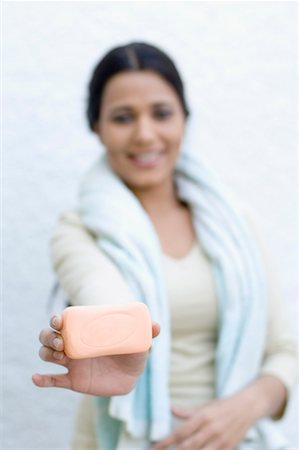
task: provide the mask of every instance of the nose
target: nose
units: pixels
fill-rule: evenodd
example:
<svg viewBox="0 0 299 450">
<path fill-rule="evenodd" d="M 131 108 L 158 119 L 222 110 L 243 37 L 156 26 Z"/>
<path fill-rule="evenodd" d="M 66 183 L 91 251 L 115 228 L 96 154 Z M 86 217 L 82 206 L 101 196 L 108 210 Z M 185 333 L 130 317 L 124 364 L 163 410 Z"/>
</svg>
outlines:
<svg viewBox="0 0 299 450">
<path fill-rule="evenodd" d="M 154 124 L 152 119 L 148 117 L 140 117 L 136 122 L 134 130 L 134 141 L 138 144 L 146 144 L 150 143 L 154 141 L 156 136 L 155 124 Z"/>
</svg>

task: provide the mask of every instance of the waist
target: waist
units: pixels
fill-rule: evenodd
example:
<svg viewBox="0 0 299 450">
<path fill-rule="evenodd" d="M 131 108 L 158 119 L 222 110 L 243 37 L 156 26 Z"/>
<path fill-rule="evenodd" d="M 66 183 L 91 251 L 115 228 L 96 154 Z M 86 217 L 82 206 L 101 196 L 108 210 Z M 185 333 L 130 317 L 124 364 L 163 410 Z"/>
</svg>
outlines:
<svg viewBox="0 0 299 450">
<path fill-rule="evenodd" d="M 189 358 L 184 355 L 176 354 L 172 354 L 169 378 L 169 392 L 172 404 L 176 406 L 186 407 L 199 406 L 215 398 L 216 391 L 215 388 L 215 368 L 214 355 L 210 354 L 210 357 L 207 353 L 202 357 L 198 354 L 196 358 Z"/>
</svg>

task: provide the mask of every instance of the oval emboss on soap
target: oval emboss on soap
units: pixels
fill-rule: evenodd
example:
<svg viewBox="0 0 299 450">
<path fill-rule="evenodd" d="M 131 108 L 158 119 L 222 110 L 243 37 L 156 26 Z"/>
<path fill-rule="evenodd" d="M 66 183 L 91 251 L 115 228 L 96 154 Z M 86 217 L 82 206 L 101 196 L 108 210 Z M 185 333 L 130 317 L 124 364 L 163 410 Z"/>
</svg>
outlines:
<svg viewBox="0 0 299 450">
<path fill-rule="evenodd" d="M 114 314 L 116 313 L 110 313 L 104 315 L 88 324 L 81 330 L 81 341 L 86 345 L 99 348 L 99 347 L 103 348 L 119 344 L 130 338 L 135 331 L 136 326 L 135 319 L 126 313 Z"/>
</svg>

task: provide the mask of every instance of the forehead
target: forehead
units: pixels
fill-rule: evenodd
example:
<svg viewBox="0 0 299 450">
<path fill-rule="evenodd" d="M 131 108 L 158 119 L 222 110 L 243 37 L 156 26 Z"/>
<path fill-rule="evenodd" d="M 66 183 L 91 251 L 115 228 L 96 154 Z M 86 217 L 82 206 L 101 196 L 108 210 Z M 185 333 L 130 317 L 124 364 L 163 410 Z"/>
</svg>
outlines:
<svg viewBox="0 0 299 450">
<path fill-rule="evenodd" d="M 180 103 L 178 96 L 172 85 L 156 72 L 148 70 L 144 70 L 140 71 L 126 71 L 116 74 L 108 81 L 104 89 L 102 100 L 102 107 L 114 108 L 124 105 L 137 105 L 143 103 L 169 103 L 176 104 Z"/>
</svg>

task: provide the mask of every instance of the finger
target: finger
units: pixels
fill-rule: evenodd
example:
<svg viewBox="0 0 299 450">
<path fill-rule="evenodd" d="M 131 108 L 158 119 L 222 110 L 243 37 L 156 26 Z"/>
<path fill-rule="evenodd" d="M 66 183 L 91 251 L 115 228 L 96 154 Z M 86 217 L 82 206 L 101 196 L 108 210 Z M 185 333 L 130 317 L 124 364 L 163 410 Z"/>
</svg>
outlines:
<svg viewBox="0 0 299 450">
<path fill-rule="evenodd" d="M 54 315 L 50 320 L 50 325 L 53 329 L 57 331 L 61 331 L 61 330 L 63 326 L 63 320 L 62 315 Z"/>
<path fill-rule="evenodd" d="M 192 408 L 180 408 L 173 406 L 171 409 L 173 415 L 178 418 L 185 419 L 186 419 L 192 416 L 192 415 L 199 409 L 194 407 Z"/>
<path fill-rule="evenodd" d="M 199 449 L 203 450 L 203 449 L 207 450 L 224 450 L 222 449 L 229 450 L 224 447 L 220 447 L 218 449 L 217 442 L 213 438 L 210 430 L 205 427 L 201 430 L 186 438 L 182 443 L 182 444 L 176 447 L 176 450 L 190 450 Z"/>
<path fill-rule="evenodd" d="M 231 445 L 232 439 L 230 430 L 223 431 L 215 433 L 215 429 L 208 427 L 204 426 L 203 428 L 186 442 L 186 449 L 191 450 L 195 448 L 199 448 L 202 450 L 234 450 L 240 442 L 242 438 L 235 440 L 235 445 Z M 185 446 L 181 448 L 177 446 L 177 450 L 185 450 Z"/>
<path fill-rule="evenodd" d="M 161 441 L 151 446 L 149 450 L 165 450 L 170 446 L 171 442 L 171 440 L 170 440 L 172 435 L 169 436 Z"/>
<path fill-rule="evenodd" d="M 61 335 L 48 328 L 42 330 L 39 336 L 39 340 L 43 346 L 45 346 L 59 351 L 63 351 L 64 347 L 64 343 Z"/>
<path fill-rule="evenodd" d="M 60 352 L 53 350 L 50 348 L 44 346 L 40 348 L 39 353 L 40 358 L 44 361 L 50 362 L 64 366 L 68 365 L 69 359 L 65 354 L 64 352 Z"/>
<path fill-rule="evenodd" d="M 58 374 L 60 375 L 52 374 L 43 375 L 39 374 L 35 374 L 32 376 L 32 380 L 35 385 L 39 387 L 58 387 L 70 389 L 71 385 L 70 380 L 68 374 Z"/>
<path fill-rule="evenodd" d="M 160 333 L 160 325 L 158 323 L 154 322 L 152 325 L 152 338 L 153 338 L 157 337 Z"/>
<path fill-rule="evenodd" d="M 190 436 L 196 431 L 198 430 L 201 425 L 196 418 L 192 417 L 191 419 L 187 420 L 184 424 L 179 426 L 167 437 L 152 447 L 151 450 L 162 450 L 166 449 L 171 446 L 175 445 L 179 445 L 181 443 Z"/>
<path fill-rule="evenodd" d="M 218 443 L 210 443 L 203 447 L 200 447 L 201 450 L 223 450 L 225 447 L 225 450 L 234 450 L 238 447 L 235 446 L 233 447 L 229 447 L 227 446 L 223 447 L 222 441 Z"/>
</svg>

